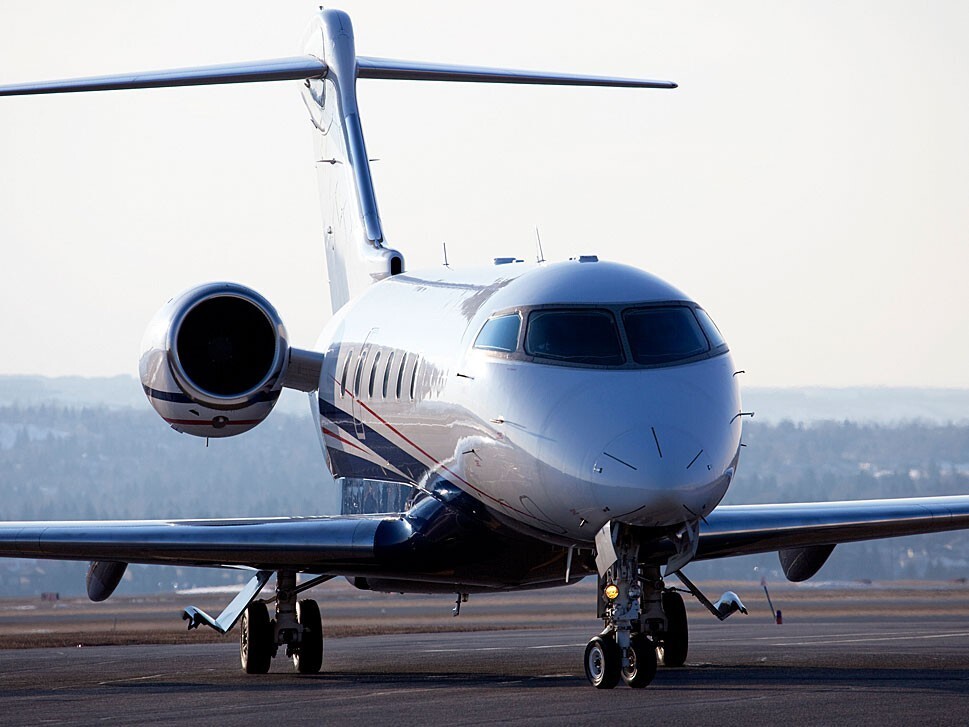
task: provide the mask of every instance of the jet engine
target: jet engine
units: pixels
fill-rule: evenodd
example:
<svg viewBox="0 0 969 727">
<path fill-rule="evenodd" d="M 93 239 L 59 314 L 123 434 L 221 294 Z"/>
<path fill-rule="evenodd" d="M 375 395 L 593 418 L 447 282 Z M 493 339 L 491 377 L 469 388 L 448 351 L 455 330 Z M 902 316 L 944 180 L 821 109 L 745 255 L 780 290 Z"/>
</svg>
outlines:
<svg viewBox="0 0 969 727">
<path fill-rule="evenodd" d="M 308 392 L 317 388 L 322 354 L 290 348 L 286 330 L 274 308 L 258 293 L 242 285 L 231 283 L 211 283 L 188 290 L 170 301 L 156 314 L 145 333 L 139 367 L 143 388 L 155 410 L 177 431 L 203 437 L 226 437 L 242 433 L 254 427 L 269 415 L 285 385 Z"/>
</svg>

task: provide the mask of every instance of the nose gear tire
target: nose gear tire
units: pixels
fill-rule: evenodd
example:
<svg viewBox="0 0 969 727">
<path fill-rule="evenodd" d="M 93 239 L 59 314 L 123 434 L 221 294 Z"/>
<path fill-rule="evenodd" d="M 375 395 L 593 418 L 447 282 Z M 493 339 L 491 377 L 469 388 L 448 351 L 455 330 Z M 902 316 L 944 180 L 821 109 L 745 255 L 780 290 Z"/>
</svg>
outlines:
<svg viewBox="0 0 969 727">
<path fill-rule="evenodd" d="M 598 689 L 610 689 L 615 687 L 620 679 L 621 661 L 620 649 L 613 639 L 608 637 L 597 636 L 590 641 L 585 650 L 585 657 L 584 662 L 586 675 L 590 683 Z"/>
<path fill-rule="evenodd" d="M 657 670 L 656 647 L 644 634 L 637 634 L 631 638 L 631 643 L 627 653 L 627 663 L 622 666 L 621 675 L 626 684 L 632 688 L 642 688 L 647 686 L 652 682 Z"/>
</svg>

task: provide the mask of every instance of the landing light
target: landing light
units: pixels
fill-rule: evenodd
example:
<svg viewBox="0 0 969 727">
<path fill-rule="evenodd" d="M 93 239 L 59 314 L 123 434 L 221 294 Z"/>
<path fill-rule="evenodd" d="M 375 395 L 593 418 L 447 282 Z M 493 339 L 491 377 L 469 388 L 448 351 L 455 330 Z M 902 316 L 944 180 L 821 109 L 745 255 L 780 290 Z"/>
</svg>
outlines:
<svg viewBox="0 0 969 727">
<path fill-rule="evenodd" d="M 619 588 L 613 584 L 609 584 L 604 590 L 604 594 L 608 600 L 612 601 L 618 597 L 619 593 Z"/>
</svg>

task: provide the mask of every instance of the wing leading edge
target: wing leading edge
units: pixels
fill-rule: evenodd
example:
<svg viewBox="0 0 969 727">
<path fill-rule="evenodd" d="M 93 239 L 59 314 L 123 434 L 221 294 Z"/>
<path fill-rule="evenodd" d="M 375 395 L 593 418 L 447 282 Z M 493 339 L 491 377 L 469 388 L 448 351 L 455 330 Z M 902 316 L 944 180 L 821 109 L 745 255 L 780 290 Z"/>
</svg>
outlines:
<svg viewBox="0 0 969 727">
<path fill-rule="evenodd" d="M 826 545 L 969 528 L 969 495 L 957 496 L 808 503 L 742 505 L 727 505 L 716 508 L 701 526 L 696 559 L 702 560 L 812 546 Z"/>
<path fill-rule="evenodd" d="M 365 570 L 375 562 L 379 528 L 383 523 L 400 523 L 398 517 L 376 515 L 290 518 L 187 520 L 9 522 L 0 524 L 0 557 L 13 557 L 68 560 L 112 561 L 130 563 L 193 566 L 245 566 L 265 570 L 291 569 L 309 572 L 335 572 Z"/>
<path fill-rule="evenodd" d="M 317 573 L 362 574 L 385 565 L 380 553 L 381 543 L 400 543 L 412 533 L 405 515 L 369 515 L 247 519 L 0 522 L 0 557 L 11 557 L 194 566 L 243 566 L 266 570 L 291 569 Z M 969 495 L 939 497 L 780 504 L 728 505 L 718 507 L 701 525 L 696 561 L 798 548 L 963 529 L 969 529 Z"/>
</svg>

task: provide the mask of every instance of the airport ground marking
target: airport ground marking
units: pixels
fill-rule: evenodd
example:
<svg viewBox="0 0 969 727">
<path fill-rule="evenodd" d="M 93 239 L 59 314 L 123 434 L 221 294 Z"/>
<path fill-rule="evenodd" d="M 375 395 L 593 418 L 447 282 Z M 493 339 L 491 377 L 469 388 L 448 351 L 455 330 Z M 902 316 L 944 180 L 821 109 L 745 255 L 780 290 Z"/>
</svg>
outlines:
<svg viewBox="0 0 969 727">
<path fill-rule="evenodd" d="M 918 635 L 900 635 L 847 639 L 833 639 L 822 642 L 812 641 L 790 642 L 783 642 L 773 643 L 772 646 L 784 647 L 793 646 L 814 646 L 820 644 L 826 646 L 834 644 L 844 644 L 873 642 L 932 639 L 959 637 L 969 637 L 969 631 Z"/>
</svg>

